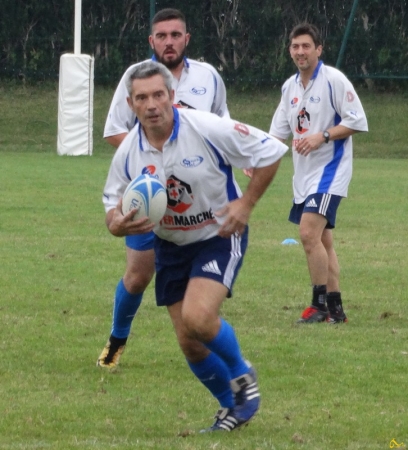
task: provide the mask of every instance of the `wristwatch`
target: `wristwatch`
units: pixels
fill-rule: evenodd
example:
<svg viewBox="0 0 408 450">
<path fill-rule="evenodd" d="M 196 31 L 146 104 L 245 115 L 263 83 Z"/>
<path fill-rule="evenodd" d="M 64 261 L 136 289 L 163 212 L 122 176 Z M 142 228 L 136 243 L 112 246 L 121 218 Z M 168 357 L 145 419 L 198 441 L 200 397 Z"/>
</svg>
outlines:
<svg viewBox="0 0 408 450">
<path fill-rule="evenodd" d="M 326 145 L 329 142 L 330 138 L 330 134 L 326 129 L 323 133 L 323 135 Z"/>
</svg>

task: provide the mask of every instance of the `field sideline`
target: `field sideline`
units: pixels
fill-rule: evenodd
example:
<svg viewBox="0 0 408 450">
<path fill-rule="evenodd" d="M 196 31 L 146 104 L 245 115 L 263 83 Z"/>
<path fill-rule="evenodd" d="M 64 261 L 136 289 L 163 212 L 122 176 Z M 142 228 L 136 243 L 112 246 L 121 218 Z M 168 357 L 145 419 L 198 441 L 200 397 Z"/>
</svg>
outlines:
<svg viewBox="0 0 408 450">
<path fill-rule="evenodd" d="M 113 151 L 100 138 L 109 97 L 105 90 L 97 90 L 95 101 L 95 151 L 92 157 L 60 157 L 55 154 L 56 134 L 56 96 L 53 90 L 36 91 L 3 89 L 0 104 L 4 113 L 0 121 L 0 183 L 3 189 L 0 229 L 0 283 L 2 287 L 0 341 L 2 360 L 0 367 L 0 449 L 56 449 L 259 450 L 263 449 L 344 450 L 376 450 L 390 448 L 391 441 L 408 444 L 407 370 L 408 364 L 407 276 L 408 254 L 406 246 L 408 215 L 406 206 L 408 159 L 399 157 L 407 153 L 400 122 L 393 118 L 406 116 L 395 97 L 382 94 L 379 106 L 370 95 L 364 103 L 379 109 L 367 111 L 372 134 L 356 136 L 357 157 L 348 199 L 341 203 L 335 236 L 342 272 L 342 289 L 350 322 L 341 326 L 294 327 L 294 323 L 309 300 L 310 290 L 305 258 L 300 245 L 286 246 L 280 243 L 287 237 L 297 238 L 297 229 L 286 220 L 291 200 L 291 159 L 285 156 L 275 181 L 255 210 L 251 220 L 250 243 L 246 259 L 236 284 L 234 298 L 224 304 L 223 313 L 236 329 L 245 355 L 257 367 L 262 397 L 261 411 L 251 424 L 239 432 L 201 435 L 196 431 L 210 424 L 218 406 L 190 373 L 179 350 L 166 311 L 154 305 L 153 283 L 148 289 L 119 369 L 109 373 L 94 366 L 109 332 L 113 292 L 124 267 L 123 240 L 111 237 L 105 227 L 101 193 Z M 263 96 L 233 96 L 229 108 L 259 127 L 269 126 Z M 236 173 L 242 186 L 247 182 L 241 173 Z M 386 151 L 393 158 L 382 159 Z M 276 93 L 267 98 L 276 102 Z"/>
</svg>

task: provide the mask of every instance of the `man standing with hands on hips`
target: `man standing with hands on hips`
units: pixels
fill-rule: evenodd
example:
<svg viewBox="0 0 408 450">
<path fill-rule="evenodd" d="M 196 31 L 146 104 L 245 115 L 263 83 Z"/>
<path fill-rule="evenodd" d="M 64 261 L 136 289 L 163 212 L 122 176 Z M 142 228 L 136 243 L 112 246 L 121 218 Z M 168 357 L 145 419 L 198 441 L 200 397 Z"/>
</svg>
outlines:
<svg viewBox="0 0 408 450">
<path fill-rule="evenodd" d="M 282 88 L 282 97 L 271 123 L 270 134 L 283 141 L 293 134 L 292 148 L 294 169 L 293 184 L 294 198 L 289 220 L 299 226 L 299 234 L 306 256 L 311 281 L 313 288 L 311 305 L 304 310 L 298 323 L 308 323 L 325 322 L 336 323 L 347 322 L 347 317 L 343 309 L 339 280 L 340 270 L 337 255 L 334 248 L 332 230 L 335 226 L 336 215 L 341 199 L 346 197 L 352 174 L 352 135 L 357 132 L 368 131 L 367 121 L 362 105 L 354 88 L 348 79 L 339 70 L 325 65 L 319 60 L 323 48 L 320 33 L 314 25 L 303 23 L 294 27 L 289 37 L 289 52 L 299 71 L 286 81 Z"/>
</svg>

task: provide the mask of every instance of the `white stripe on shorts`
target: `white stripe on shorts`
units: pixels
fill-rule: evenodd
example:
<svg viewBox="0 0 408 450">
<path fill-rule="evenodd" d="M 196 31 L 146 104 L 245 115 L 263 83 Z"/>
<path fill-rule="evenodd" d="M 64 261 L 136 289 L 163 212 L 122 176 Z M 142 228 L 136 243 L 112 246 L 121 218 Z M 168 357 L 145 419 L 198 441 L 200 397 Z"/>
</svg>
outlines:
<svg viewBox="0 0 408 450">
<path fill-rule="evenodd" d="M 230 289 L 232 284 L 233 279 L 235 274 L 236 268 L 239 262 L 242 257 L 241 248 L 241 236 L 235 234 L 231 236 L 231 256 L 229 261 L 224 275 L 223 284 Z"/>
<path fill-rule="evenodd" d="M 330 203 L 331 198 L 331 194 L 323 194 L 321 203 L 319 209 L 319 214 L 326 216 L 327 210 Z"/>
</svg>

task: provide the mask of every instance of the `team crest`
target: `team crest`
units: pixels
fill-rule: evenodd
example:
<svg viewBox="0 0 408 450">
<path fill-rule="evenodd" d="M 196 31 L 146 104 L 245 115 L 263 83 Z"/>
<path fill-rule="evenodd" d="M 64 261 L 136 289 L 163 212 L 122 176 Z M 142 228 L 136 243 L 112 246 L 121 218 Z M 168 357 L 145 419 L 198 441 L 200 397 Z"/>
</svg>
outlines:
<svg viewBox="0 0 408 450">
<path fill-rule="evenodd" d="M 190 185 L 180 180 L 176 177 L 173 174 L 167 181 L 168 208 L 175 212 L 180 214 L 184 212 L 189 209 L 192 204 L 194 199 Z"/>
<path fill-rule="evenodd" d="M 303 134 L 307 132 L 309 130 L 310 126 L 310 115 L 308 111 L 307 112 L 306 107 L 303 107 L 299 113 L 297 117 L 297 125 L 296 132 L 299 134 Z"/>
</svg>

